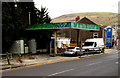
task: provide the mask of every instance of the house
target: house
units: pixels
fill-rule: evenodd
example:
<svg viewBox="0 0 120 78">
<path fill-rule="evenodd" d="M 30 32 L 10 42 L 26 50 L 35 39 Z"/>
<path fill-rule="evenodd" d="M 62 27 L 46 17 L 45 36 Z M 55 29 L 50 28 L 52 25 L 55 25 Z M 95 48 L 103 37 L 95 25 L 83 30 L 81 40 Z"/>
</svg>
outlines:
<svg viewBox="0 0 120 78">
<path fill-rule="evenodd" d="M 103 28 L 101 26 L 100 30 L 88 30 L 82 29 L 78 30 L 74 29 L 76 30 L 66 30 L 64 31 L 65 35 L 65 37 L 70 38 L 71 38 L 71 43 L 74 43 L 78 45 L 79 47 L 86 39 L 93 38 L 102 38 L 103 37 L 102 32 L 103 32 Z M 82 23 L 87 25 L 87 24 L 91 25 L 89 24 L 94 25 L 99 25 L 97 24 L 86 17 L 85 17 L 81 19 L 80 20 L 78 16 L 76 22 L 78 23 Z M 62 33 L 63 33 L 63 32 L 62 31 Z"/>
<path fill-rule="evenodd" d="M 81 30 L 79 31 L 80 37 L 80 39 L 83 43 L 86 39 L 91 38 L 102 38 L 102 29 L 101 27 L 100 31 L 97 31 L 93 30 L 95 31 L 91 30 Z M 95 25 L 99 25 L 95 23 L 86 17 L 83 18 L 77 21 L 79 23 L 90 24 Z"/>
</svg>

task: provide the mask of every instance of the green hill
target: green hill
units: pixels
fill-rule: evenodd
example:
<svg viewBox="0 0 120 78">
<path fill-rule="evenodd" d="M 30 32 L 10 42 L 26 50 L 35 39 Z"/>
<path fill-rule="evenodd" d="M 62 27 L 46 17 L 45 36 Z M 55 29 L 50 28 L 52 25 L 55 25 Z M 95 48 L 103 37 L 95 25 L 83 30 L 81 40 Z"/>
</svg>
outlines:
<svg viewBox="0 0 120 78">
<path fill-rule="evenodd" d="M 76 13 L 63 15 L 56 18 L 51 21 L 51 22 L 55 23 L 58 22 L 75 22 L 75 20 L 76 16 L 80 16 L 80 19 L 84 17 L 86 17 L 93 21 L 94 22 L 98 24 L 101 24 L 107 26 L 111 26 L 116 24 L 117 22 L 118 24 L 118 14 L 117 13 L 105 12 L 84 12 L 82 13 Z"/>
</svg>

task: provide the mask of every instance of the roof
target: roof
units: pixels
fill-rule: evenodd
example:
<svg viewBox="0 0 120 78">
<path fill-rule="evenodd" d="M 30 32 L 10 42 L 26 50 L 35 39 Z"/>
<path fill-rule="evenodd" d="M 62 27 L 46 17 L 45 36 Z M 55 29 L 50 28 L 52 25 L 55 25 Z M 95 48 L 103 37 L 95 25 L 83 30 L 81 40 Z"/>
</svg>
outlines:
<svg viewBox="0 0 120 78">
<path fill-rule="evenodd" d="M 106 28 L 108 26 L 101 26 L 101 28 Z"/>
<path fill-rule="evenodd" d="M 66 22 L 62 23 L 54 23 L 42 24 L 30 25 L 26 27 L 26 30 L 35 30 L 46 29 L 50 29 L 48 30 L 53 29 L 55 30 L 56 29 L 62 30 L 67 29 L 79 29 L 92 30 L 100 30 L 100 26 L 99 25 L 87 24 L 81 23 L 69 22 Z"/>
<path fill-rule="evenodd" d="M 79 23 L 89 24 L 98 25 L 86 17 L 83 18 L 77 21 Z"/>
</svg>

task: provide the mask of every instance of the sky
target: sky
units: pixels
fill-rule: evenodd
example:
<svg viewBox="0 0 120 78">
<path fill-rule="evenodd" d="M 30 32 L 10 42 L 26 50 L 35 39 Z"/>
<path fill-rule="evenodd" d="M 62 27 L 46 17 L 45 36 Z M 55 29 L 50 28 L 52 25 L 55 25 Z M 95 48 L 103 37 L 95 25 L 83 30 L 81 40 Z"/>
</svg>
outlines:
<svg viewBox="0 0 120 78">
<path fill-rule="evenodd" d="M 120 0 L 32 0 L 35 2 L 35 6 L 39 9 L 41 8 L 41 6 L 48 8 L 49 15 L 51 18 L 55 18 L 65 14 L 77 13 L 84 12 L 109 12 L 118 13 L 118 3 Z"/>
</svg>

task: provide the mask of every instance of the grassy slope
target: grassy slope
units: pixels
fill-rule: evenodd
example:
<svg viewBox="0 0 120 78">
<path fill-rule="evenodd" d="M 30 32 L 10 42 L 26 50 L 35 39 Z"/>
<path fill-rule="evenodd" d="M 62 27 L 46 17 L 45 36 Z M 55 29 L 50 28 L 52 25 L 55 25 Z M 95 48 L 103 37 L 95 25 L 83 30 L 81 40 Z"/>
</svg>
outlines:
<svg viewBox="0 0 120 78">
<path fill-rule="evenodd" d="M 75 13 L 71 14 L 63 15 L 52 20 L 51 22 L 55 23 L 56 22 L 74 22 L 76 16 L 80 16 L 80 18 L 86 17 L 93 21 L 94 22 L 98 24 L 106 25 L 107 26 L 112 25 L 116 25 L 114 24 L 118 22 L 118 14 L 117 13 L 105 12 L 84 12 L 82 13 Z"/>
</svg>

